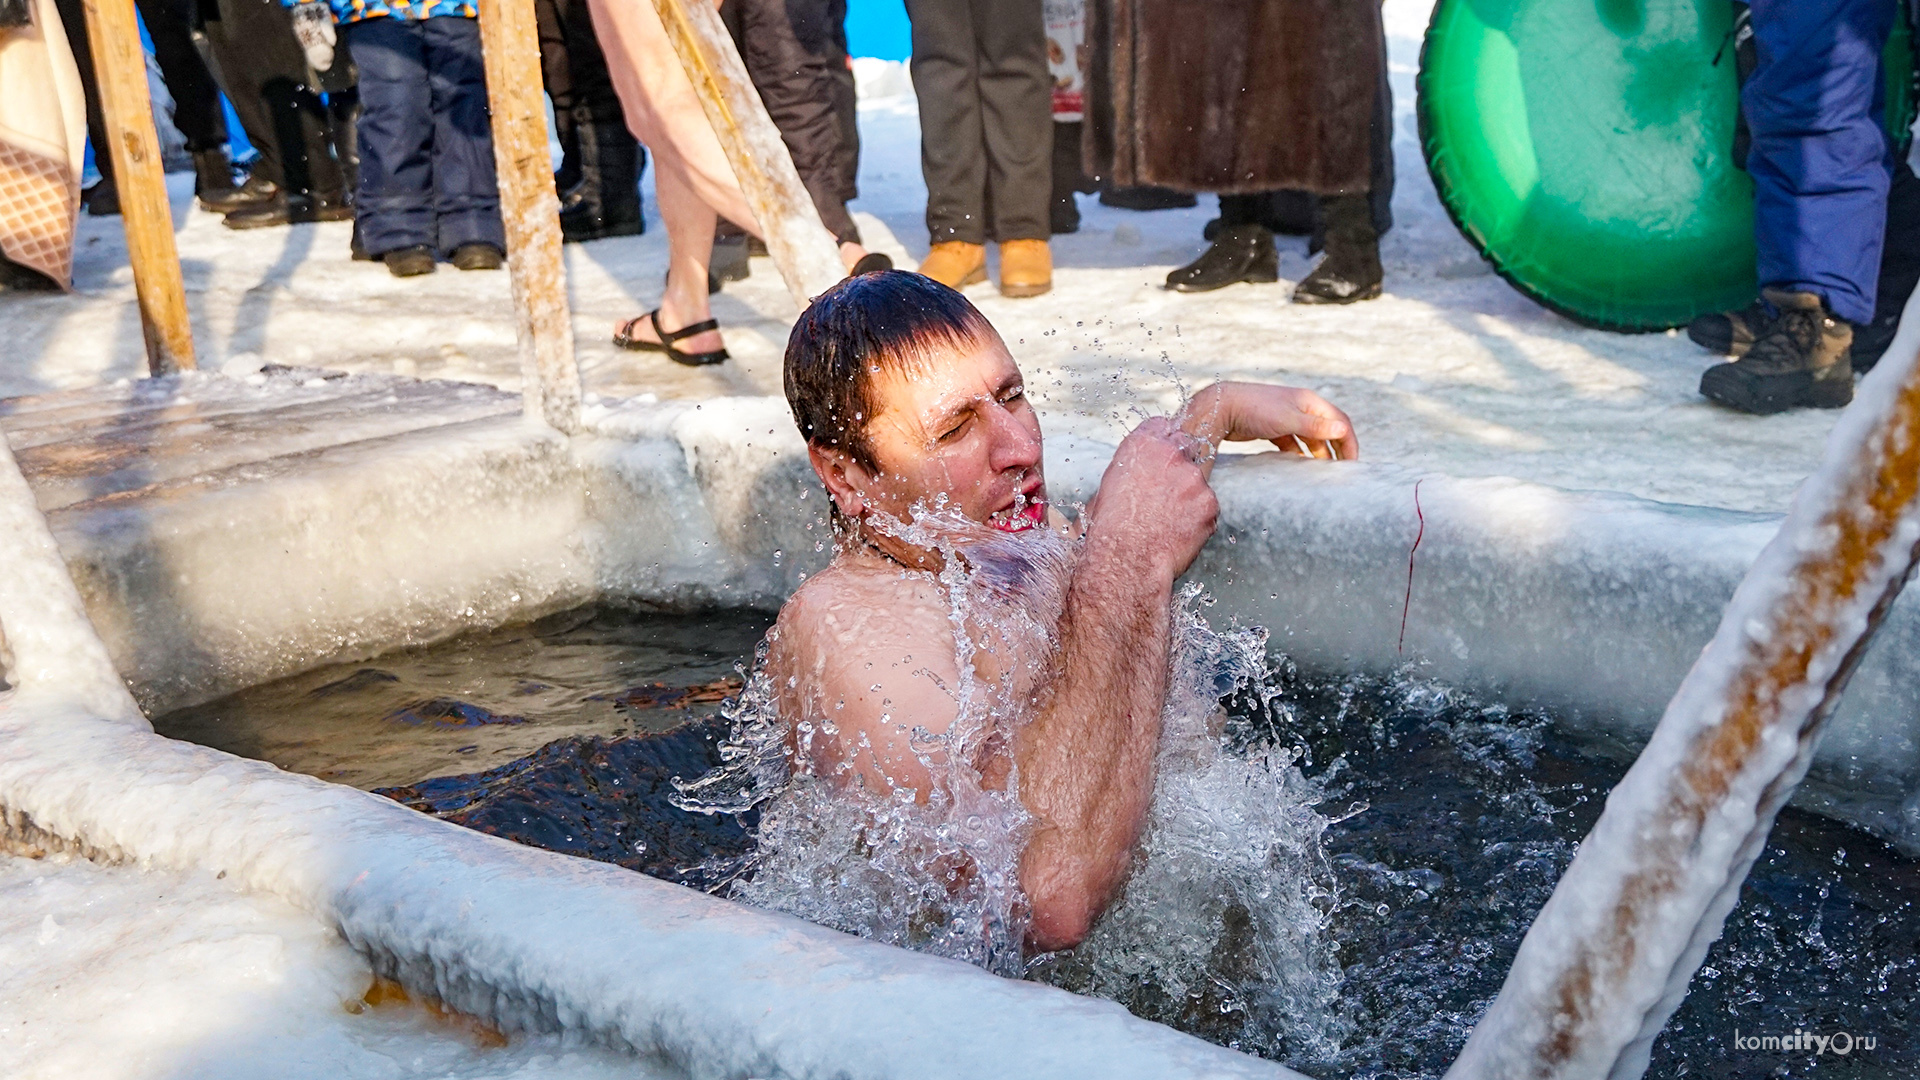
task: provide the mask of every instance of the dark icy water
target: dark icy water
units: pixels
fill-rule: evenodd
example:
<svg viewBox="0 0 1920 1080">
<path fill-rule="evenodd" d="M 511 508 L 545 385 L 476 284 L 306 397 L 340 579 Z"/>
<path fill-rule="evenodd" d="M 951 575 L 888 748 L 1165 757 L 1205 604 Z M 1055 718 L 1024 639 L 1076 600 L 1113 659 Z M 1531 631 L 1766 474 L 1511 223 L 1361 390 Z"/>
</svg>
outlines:
<svg viewBox="0 0 1920 1080">
<path fill-rule="evenodd" d="M 672 777 L 695 777 L 713 765 L 725 726 L 714 714 L 770 620 L 758 612 L 676 616 L 596 608 L 280 681 L 155 720 L 160 732 L 372 790 L 471 828 L 704 888 L 727 858 L 750 850 L 754 822 L 682 813 L 668 803 Z M 1439 1076 L 1497 990 L 1524 931 L 1573 855 L 1625 766 L 1557 738 L 1549 716 L 1492 705 L 1418 680 L 1326 677 L 1296 672 L 1276 660 L 1278 696 L 1263 706 L 1250 694 L 1229 703 L 1229 738 L 1241 746 L 1302 748 L 1302 767 L 1325 791 L 1328 917 L 1343 973 L 1340 1050 L 1310 1055 L 1241 1025 L 1227 956 L 1218 994 L 1182 1001 L 1142 985 L 1118 995 L 1134 1011 L 1229 1045 L 1260 1046 L 1315 1078 L 1411 1078 Z M 1920 1079 L 1914 1020 L 1920 1013 L 1920 867 L 1866 834 L 1792 809 L 1782 815 L 1726 929 L 1655 1048 L 1650 1076 L 1727 1078 L 1833 1076 Z M 1734 1038 L 1799 1031 L 1864 1039 L 1847 1055 L 1735 1048 Z M 1219 950 L 1233 949 L 1234 927 L 1221 927 Z M 1042 963 L 1035 973 L 1072 984 Z"/>
</svg>

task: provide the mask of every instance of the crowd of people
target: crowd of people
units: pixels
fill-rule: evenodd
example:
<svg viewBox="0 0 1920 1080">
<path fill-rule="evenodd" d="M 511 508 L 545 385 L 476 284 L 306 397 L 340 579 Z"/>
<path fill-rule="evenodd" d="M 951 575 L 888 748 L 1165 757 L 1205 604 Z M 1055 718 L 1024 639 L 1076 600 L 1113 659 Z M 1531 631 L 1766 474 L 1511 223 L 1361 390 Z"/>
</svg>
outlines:
<svg viewBox="0 0 1920 1080">
<path fill-rule="evenodd" d="M 1078 228 L 1077 192 L 1137 210 L 1191 204 L 1199 192 L 1220 198 L 1197 258 L 1167 274 L 1167 288 L 1190 293 L 1279 280 L 1276 235 L 1305 235 L 1324 258 L 1291 291 L 1296 303 L 1354 303 L 1382 294 L 1381 235 L 1392 226 L 1392 107 L 1380 6 L 1370 0 L 1247 0 L 1212 11 L 1208 33 L 1190 33 L 1188 7 L 1173 0 L 907 0 L 930 250 L 918 272 L 956 289 L 987 280 L 989 244 L 998 248 L 998 290 L 1007 297 L 1038 296 L 1052 287 L 1050 235 Z M 234 229 L 353 219 L 353 257 L 381 262 L 398 278 L 430 273 L 444 260 L 463 270 L 498 269 L 505 257 L 476 10 L 471 0 L 136 0 L 195 172 L 198 202 Z M 1705 372 L 1700 391 L 1712 401 L 1751 413 L 1846 404 L 1854 375 L 1876 359 L 1920 270 L 1920 214 L 1901 210 L 1920 189 L 1881 127 L 1880 51 L 1896 13 L 1894 0 L 1757 0 L 1735 5 L 1744 141 L 1735 156 L 1755 177 L 1761 297 L 1746 309 L 1697 319 L 1690 336 L 1731 359 Z M 617 328 L 615 343 L 700 366 L 729 358 L 707 296 L 745 273 L 760 229 L 651 4 L 640 0 L 536 0 L 541 64 L 563 158 L 556 174 L 563 238 L 576 242 L 642 232 L 639 178 L 650 157 L 671 255 L 660 307 Z M 852 214 L 860 150 L 844 0 L 722 0 L 718 10 L 850 274 L 890 268 L 887 256 L 866 250 Z M 81 0 L 0 0 L 63 33 L 85 98 L 87 134 L 95 148 L 106 139 Z M 100 180 L 82 196 L 89 214 L 118 212 L 112 155 L 95 154 Z M 12 284 L 64 285 L 65 269 L 9 256 L 0 266 Z M 230 157 L 222 92 L 257 155 L 242 173 Z"/>
</svg>

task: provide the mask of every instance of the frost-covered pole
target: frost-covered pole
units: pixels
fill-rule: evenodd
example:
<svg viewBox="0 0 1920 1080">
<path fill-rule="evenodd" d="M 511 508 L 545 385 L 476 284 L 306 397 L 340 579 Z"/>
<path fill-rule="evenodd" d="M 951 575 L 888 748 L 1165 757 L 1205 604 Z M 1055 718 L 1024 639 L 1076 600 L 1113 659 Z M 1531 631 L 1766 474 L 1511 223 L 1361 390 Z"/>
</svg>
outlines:
<svg viewBox="0 0 1920 1080">
<path fill-rule="evenodd" d="M 652 0 L 762 231 L 770 254 L 796 302 L 802 306 L 846 275 L 835 241 L 823 224 L 785 145 L 762 102 L 714 5 L 706 0 Z"/>
<path fill-rule="evenodd" d="M 193 343 L 148 84 L 146 62 L 132 0 L 86 0 L 84 5 L 99 93 L 143 331 L 150 375 L 159 376 L 196 368 Z"/>
<path fill-rule="evenodd" d="M 480 25 L 502 216 L 505 225 L 525 412 L 564 433 L 573 433 L 580 427 L 581 389 L 575 354 L 558 216 L 559 204 L 553 181 L 539 63 L 539 43 L 532 0 L 479 0 Z"/>
<path fill-rule="evenodd" d="M 1911 573 L 1920 545 L 1920 305 L 1910 298 L 1899 335 L 1832 432 L 1821 467 L 1803 484 L 1784 523 L 1737 590 L 1714 637 L 1680 686 L 1644 752 L 1607 801 L 1606 809 L 1521 945 L 1503 989 L 1447 1076 L 1464 1080 L 1638 1078 L 1646 1071 L 1651 1047 L 1727 916 L 1779 810 L 1806 771 L 1816 741 L 1874 631 Z"/>
</svg>

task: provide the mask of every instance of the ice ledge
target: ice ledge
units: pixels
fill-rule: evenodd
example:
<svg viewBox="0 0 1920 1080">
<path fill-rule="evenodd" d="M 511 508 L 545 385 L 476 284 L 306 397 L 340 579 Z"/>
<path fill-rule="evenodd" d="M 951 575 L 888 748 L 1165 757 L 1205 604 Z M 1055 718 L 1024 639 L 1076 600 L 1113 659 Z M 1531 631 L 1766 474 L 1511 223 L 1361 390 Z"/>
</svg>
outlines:
<svg viewBox="0 0 1920 1080">
<path fill-rule="evenodd" d="M 511 416 L 478 420 L 310 453 L 273 475 L 201 478 L 134 505 L 79 506 L 51 514 L 54 533 L 118 667 L 149 709 L 173 707 L 324 663 L 528 618 L 598 598 L 674 607 L 726 604 L 772 608 L 827 557 L 825 510 L 783 401 L 761 397 L 653 404 L 632 402 L 590 409 L 590 433 L 570 442 Z M 1220 600 L 1219 614 L 1272 627 L 1276 646 L 1311 667 L 1386 672 L 1402 667 L 1517 704 L 1550 706 L 1574 728 L 1630 755 L 1639 748 L 1778 519 L 1507 480 L 1422 475 L 1388 463 L 1314 464 L 1264 456 L 1227 456 L 1216 473 L 1223 527 L 1193 571 Z M 1799 801 L 1920 851 L 1920 599 L 1899 602 L 1830 727 Z M 1113 448 L 1068 435 L 1048 441 L 1050 486 L 1059 501 L 1089 496 Z"/>
<path fill-rule="evenodd" d="M 0 836 L 79 839 L 93 857 L 219 873 L 244 888 L 275 894 L 333 926 L 382 971 L 510 1031 L 571 1031 L 674 1064 L 695 1078 L 769 1076 L 839 1078 L 1028 1076 L 1108 1078 L 1298 1078 L 1288 1070 L 1134 1018 L 1120 1006 L 864 940 L 712 897 L 611 866 L 528 848 L 426 817 L 388 800 L 73 712 L 0 710 Z"/>
</svg>

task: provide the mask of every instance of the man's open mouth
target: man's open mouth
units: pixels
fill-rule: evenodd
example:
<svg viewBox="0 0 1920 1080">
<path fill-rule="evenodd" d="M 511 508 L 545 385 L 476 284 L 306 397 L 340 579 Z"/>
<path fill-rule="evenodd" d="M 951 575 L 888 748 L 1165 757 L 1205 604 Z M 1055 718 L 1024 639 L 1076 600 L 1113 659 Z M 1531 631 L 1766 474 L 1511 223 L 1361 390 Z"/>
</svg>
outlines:
<svg viewBox="0 0 1920 1080">
<path fill-rule="evenodd" d="M 1046 503 L 1042 500 L 1023 501 L 989 516 L 987 523 L 990 527 L 1007 532 L 1020 532 L 1042 525 L 1046 520 Z"/>
</svg>

